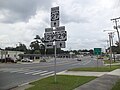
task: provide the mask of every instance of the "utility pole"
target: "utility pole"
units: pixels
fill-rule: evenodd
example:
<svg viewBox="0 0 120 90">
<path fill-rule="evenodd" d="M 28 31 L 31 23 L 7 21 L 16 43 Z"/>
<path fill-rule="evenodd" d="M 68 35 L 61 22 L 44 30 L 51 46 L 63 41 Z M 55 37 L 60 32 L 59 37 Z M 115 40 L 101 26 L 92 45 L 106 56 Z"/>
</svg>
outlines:
<svg viewBox="0 0 120 90">
<path fill-rule="evenodd" d="M 117 31 L 119 44 L 119 49 L 120 47 L 120 37 L 118 29 L 118 23 L 117 25 L 118 19 L 120 19 L 120 17 L 118 18 L 111 19 L 111 21 L 115 22 L 114 30 L 115 28 Z"/>
<path fill-rule="evenodd" d="M 112 41 L 111 43 L 112 39 L 112 33 L 108 33 L 109 35 L 110 48 L 110 67 L 111 69 L 112 57 L 112 46 L 111 48 Z"/>
</svg>

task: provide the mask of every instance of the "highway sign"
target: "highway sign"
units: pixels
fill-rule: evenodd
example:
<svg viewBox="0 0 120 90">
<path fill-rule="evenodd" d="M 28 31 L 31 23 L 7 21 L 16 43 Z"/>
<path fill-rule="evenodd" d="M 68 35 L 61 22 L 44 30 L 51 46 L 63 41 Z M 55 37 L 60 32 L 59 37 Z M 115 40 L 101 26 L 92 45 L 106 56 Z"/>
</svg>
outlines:
<svg viewBox="0 0 120 90">
<path fill-rule="evenodd" d="M 55 31 L 65 31 L 65 26 L 59 26 L 61 27 L 56 27 Z"/>
<path fill-rule="evenodd" d="M 51 21 L 51 27 L 59 27 L 59 21 L 58 20 L 56 21 Z"/>
<path fill-rule="evenodd" d="M 45 43 L 45 48 L 48 49 L 53 48 L 53 42 L 47 42 L 49 43 Z"/>
<path fill-rule="evenodd" d="M 94 48 L 94 55 L 101 55 L 101 48 Z"/>
<path fill-rule="evenodd" d="M 54 7 L 52 8 L 51 9 L 51 27 L 59 27 L 59 7 Z"/>
<path fill-rule="evenodd" d="M 59 7 L 55 7 L 51 8 L 51 21 L 55 21 L 59 20 Z"/>
<path fill-rule="evenodd" d="M 53 30 L 53 28 L 45 28 L 45 32 L 52 32 Z"/>
<path fill-rule="evenodd" d="M 65 41 L 56 41 L 56 47 L 59 48 L 65 48 Z"/>
<path fill-rule="evenodd" d="M 53 41 L 54 39 L 54 32 L 46 32 L 45 34 L 44 32 L 44 37 L 45 41 Z"/>
<path fill-rule="evenodd" d="M 56 31 L 55 34 L 55 41 L 66 41 L 67 39 L 67 32 L 65 31 Z"/>
</svg>

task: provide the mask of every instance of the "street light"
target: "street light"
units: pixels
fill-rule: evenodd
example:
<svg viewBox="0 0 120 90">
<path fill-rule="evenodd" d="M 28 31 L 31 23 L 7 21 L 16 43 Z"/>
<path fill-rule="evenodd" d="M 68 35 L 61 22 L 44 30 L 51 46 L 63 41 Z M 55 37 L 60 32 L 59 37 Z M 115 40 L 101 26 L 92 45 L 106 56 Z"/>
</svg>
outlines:
<svg viewBox="0 0 120 90">
<path fill-rule="evenodd" d="M 110 46 L 113 46 L 113 36 L 114 32 L 117 32 L 115 31 L 113 32 L 109 32 L 109 34 L 108 32 L 109 36 L 110 48 L 110 67 L 111 69 L 112 57 L 112 47 Z M 104 32 L 107 31 L 114 31 L 112 30 L 104 30 Z"/>
</svg>

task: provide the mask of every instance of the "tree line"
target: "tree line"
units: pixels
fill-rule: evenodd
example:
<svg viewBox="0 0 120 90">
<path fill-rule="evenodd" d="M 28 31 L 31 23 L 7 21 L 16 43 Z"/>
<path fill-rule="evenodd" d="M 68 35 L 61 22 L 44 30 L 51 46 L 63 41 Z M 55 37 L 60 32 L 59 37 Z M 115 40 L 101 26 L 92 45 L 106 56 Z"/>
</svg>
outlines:
<svg viewBox="0 0 120 90">
<path fill-rule="evenodd" d="M 19 43 L 19 45 L 15 47 L 6 47 L 5 50 L 16 51 L 22 51 L 26 53 L 24 54 L 54 54 L 54 48 L 49 49 L 45 49 L 45 45 L 44 44 L 45 42 L 43 38 L 39 38 L 41 37 L 38 35 L 36 35 L 34 39 L 35 40 L 31 42 L 29 46 L 31 47 L 28 49 L 25 44 L 21 43 Z M 83 50 L 71 50 L 67 51 L 69 50 L 65 51 L 60 48 L 57 48 L 56 52 L 57 54 L 61 54 L 66 53 L 66 54 L 72 52 L 76 54 L 79 54 L 81 52 L 91 52 L 89 53 L 93 54 L 93 50 L 92 49 L 90 50 L 85 49 Z"/>
</svg>

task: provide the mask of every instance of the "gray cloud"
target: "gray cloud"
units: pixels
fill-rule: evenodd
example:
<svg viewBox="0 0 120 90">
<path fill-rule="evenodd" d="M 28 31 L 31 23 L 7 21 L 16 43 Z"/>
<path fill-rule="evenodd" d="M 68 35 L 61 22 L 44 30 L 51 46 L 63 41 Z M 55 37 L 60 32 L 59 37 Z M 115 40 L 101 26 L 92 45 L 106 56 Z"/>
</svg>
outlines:
<svg viewBox="0 0 120 90">
<path fill-rule="evenodd" d="M 70 22 L 79 23 L 89 23 L 89 21 L 86 17 L 76 16 L 76 18 L 74 14 L 73 16 L 66 14 L 62 14 L 61 16 L 61 20 L 63 24 L 70 23 Z"/>
<path fill-rule="evenodd" d="M 49 10 L 49 9 L 51 6 L 52 0 L 0 0 L 0 8 L 1 12 L 0 14 L 5 16 L 4 17 L 4 18 L 0 20 L 1 22 L 8 23 L 12 23 L 20 21 L 27 21 L 31 16 L 35 15 L 37 10 L 40 9 L 45 10 Z"/>
</svg>

